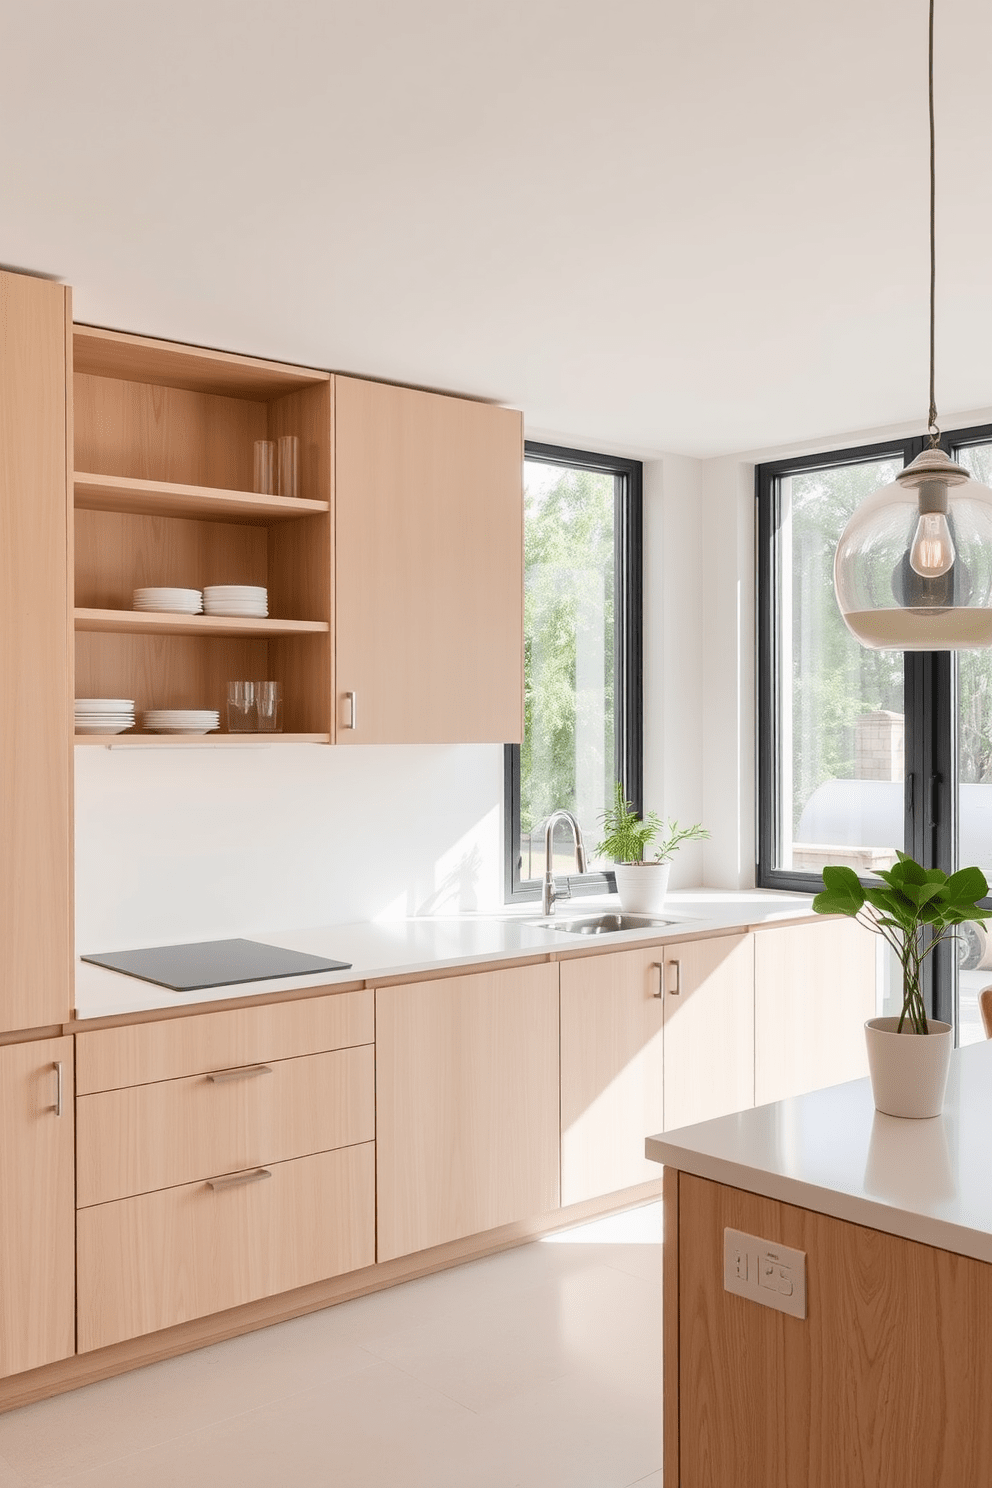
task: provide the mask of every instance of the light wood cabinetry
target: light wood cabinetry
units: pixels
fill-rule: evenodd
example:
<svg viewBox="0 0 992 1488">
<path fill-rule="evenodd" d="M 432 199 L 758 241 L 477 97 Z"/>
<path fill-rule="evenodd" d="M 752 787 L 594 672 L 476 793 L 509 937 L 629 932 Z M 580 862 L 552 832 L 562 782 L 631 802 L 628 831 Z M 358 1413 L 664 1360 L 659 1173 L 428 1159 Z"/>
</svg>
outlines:
<svg viewBox="0 0 992 1488">
<path fill-rule="evenodd" d="M 271 1163 L 228 1184 L 197 1182 L 78 1211 L 78 1346 L 81 1353 L 372 1264 L 374 1260 L 375 1160 L 372 1142 L 281 1163 Z"/>
<path fill-rule="evenodd" d="M 68 554 L 66 340 L 71 320 L 68 291 L 60 285 L 0 271 L 0 687 L 4 699 L 0 754 L 0 1031 L 41 1028 L 67 1020 L 70 1008 L 71 934 L 71 655 L 67 601 Z"/>
<path fill-rule="evenodd" d="M 376 989 L 378 1258 L 380 1262 L 552 1210 L 559 1205 L 558 974 L 555 965 L 536 965 Z"/>
<path fill-rule="evenodd" d="M 73 1039 L 66 1037 L 0 1047 L 0 1376 L 4 1377 L 69 1357 L 74 1352 L 73 1151 Z"/>
<path fill-rule="evenodd" d="M 561 969 L 561 1159 L 562 1203 L 571 1203 L 658 1178 L 657 1165 L 644 1157 L 645 1135 L 751 1107 L 754 1100 L 754 997 L 751 937 L 732 935 L 562 961 Z"/>
<path fill-rule="evenodd" d="M 371 989 L 190 1015 L 164 1021 L 152 1021 L 81 1032 L 76 1036 L 77 1088 L 80 1095 L 241 1066 L 372 1043 L 374 1038 L 374 1003 Z"/>
<path fill-rule="evenodd" d="M 753 946 L 749 935 L 730 935 L 710 939 L 689 941 L 664 947 L 665 1130 L 668 1130 L 748 1108 L 754 1104 L 754 1063 L 755 1051 Z"/>
<path fill-rule="evenodd" d="M 79 1097 L 77 1112 L 77 1205 L 84 1207 L 194 1180 L 373 1140 L 375 1133 L 374 1086 L 374 1048 L 369 1045 L 263 1064 L 256 1064 Z"/>
<path fill-rule="evenodd" d="M 677 1182 L 677 1203 L 666 1207 L 666 1274 L 678 1279 L 666 1293 L 665 1484 L 685 1488 L 797 1488 L 975 1488 L 992 1480 L 992 1422 L 987 1407 L 990 1384 L 988 1339 L 992 1323 L 992 1265 L 672 1170 L 665 1178 Z M 723 1244 L 727 1226 L 806 1253 L 807 1317 L 791 1317 L 723 1290 Z M 669 1251 L 669 1224 L 677 1214 L 678 1245 Z"/>
<path fill-rule="evenodd" d="M 265 678 L 283 683 L 285 733 L 265 736 L 268 742 L 331 738 L 331 469 L 332 383 L 329 374 L 78 326 L 73 334 L 76 695 L 134 698 L 139 732 L 115 736 L 119 744 L 141 739 L 141 712 L 148 707 L 217 708 L 226 730 L 226 684 L 228 680 Z M 200 588 L 213 584 L 255 584 L 269 589 L 269 620 L 134 613 L 132 590 L 150 585 Z M 253 441 L 292 433 L 300 439 L 301 488 L 299 498 L 253 495 Z M 78 742 L 107 742 L 102 736 L 81 735 Z M 223 743 L 224 733 L 206 736 Z"/>
<path fill-rule="evenodd" d="M 586 956 L 560 963 L 561 1073 L 561 1202 L 566 1205 L 658 1178 L 657 1165 L 644 1157 L 644 1138 L 664 1127 L 664 1004 L 660 995 L 660 965 L 666 948 L 657 946 L 650 949 Z"/>
<path fill-rule="evenodd" d="M 523 699 L 522 570 L 522 421 L 519 413 L 463 399 L 338 376 L 336 380 L 336 544 L 335 553 L 336 739 L 341 743 L 519 742 L 522 734 Z"/>
<path fill-rule="evenodd" d="M 372 1264 L 375 1258 L 375 1086 L 372 992 L 354 992 L 82 1033 L 77 1038 L 79 1067 L 77 1228 L 79 1348 L 87 1351 Z"/>
<path fill-rule="evenodd" d="M 824 919 L 814 923 L 768 927 L 755 931 L 755 1099 L 759 1105 L 863 1076 L 868 1073 L 863 1024 L 876 1013 L 876 937 L 849 919 Z"/>
</svg>

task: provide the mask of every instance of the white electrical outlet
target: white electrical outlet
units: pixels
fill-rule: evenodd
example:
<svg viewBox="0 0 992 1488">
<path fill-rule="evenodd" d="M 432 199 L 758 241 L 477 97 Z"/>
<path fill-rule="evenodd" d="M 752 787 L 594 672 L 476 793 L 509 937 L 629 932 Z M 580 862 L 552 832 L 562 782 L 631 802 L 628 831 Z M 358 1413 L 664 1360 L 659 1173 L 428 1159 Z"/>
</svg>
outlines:
<svg viewBox="0 0 992 1488">
<path fill-rule="evenodd" d="M 802 1319 L 806 1318 L 806 1253 L 729 1228 L 724 1229 L 724 1289 L 728 1291 Z"/>
</svg>

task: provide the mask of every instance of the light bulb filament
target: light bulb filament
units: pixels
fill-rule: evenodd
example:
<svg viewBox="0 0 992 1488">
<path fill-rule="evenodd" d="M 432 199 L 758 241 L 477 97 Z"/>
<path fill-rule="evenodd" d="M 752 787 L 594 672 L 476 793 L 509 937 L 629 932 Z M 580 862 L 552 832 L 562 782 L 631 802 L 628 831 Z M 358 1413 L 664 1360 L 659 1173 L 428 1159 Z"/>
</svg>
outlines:
<svg viewBox="0 0 992 1488">
<path fill-rule="evenodd" d="M 920 513 L 910 552 L 910 565 L 917 574 L 924 578 L 936 578 L 948 572 L 955 560 L 956 553 L 946 517 L 940 510 Z"/>
</svg>

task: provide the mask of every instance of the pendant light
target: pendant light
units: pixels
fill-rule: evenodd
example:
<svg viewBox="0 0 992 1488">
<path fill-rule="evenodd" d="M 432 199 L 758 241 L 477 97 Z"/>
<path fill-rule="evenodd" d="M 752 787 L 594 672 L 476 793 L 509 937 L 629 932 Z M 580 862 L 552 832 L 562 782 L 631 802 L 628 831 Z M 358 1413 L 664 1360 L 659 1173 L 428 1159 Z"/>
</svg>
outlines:
<svg viewBox="0 0 992 1488">
<path fill-rule="evenodd" d="M 929 446 L 890 483 L 872 494 L 857 508 L 841 536 L 835 556 L 834 581 L 838 604 L 848 629 L 865 647 L 914 651 L 974 649 L 992 646 L 992 490 L 976 481 L 941 449 L 935 398 L 935 150 L 933 64 L 934 0 L 929 3 L 930 237 L 930 404 L 928 420 Z"/>
</svg>

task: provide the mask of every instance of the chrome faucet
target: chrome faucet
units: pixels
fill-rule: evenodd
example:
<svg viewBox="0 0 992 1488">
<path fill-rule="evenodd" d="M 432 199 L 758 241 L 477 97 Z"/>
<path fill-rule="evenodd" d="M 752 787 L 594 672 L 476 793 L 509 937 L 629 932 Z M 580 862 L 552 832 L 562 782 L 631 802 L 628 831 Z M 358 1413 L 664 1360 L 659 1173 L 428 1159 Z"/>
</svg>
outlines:
<svg viewBox="0 0 992 1488">
<path fill-rule="evenodd" d="M 579 874 L 586 873 L 586 855 L 581 830 L 577 820 L 573 814 L 566 810 L 557 810 L 548 817 L 545 826 L 545 869 L 542 893 L 542 914 L 546 916 L 553 915 L 555 902 L 558 897 L 568 897 L 558 894 L 555 885 L 552 865 L 553 859 L 553 838 L 555 827 L 559 821 L 567 821 L 571 826 L 574 834 L 576 870 Z"/>
</svg>

